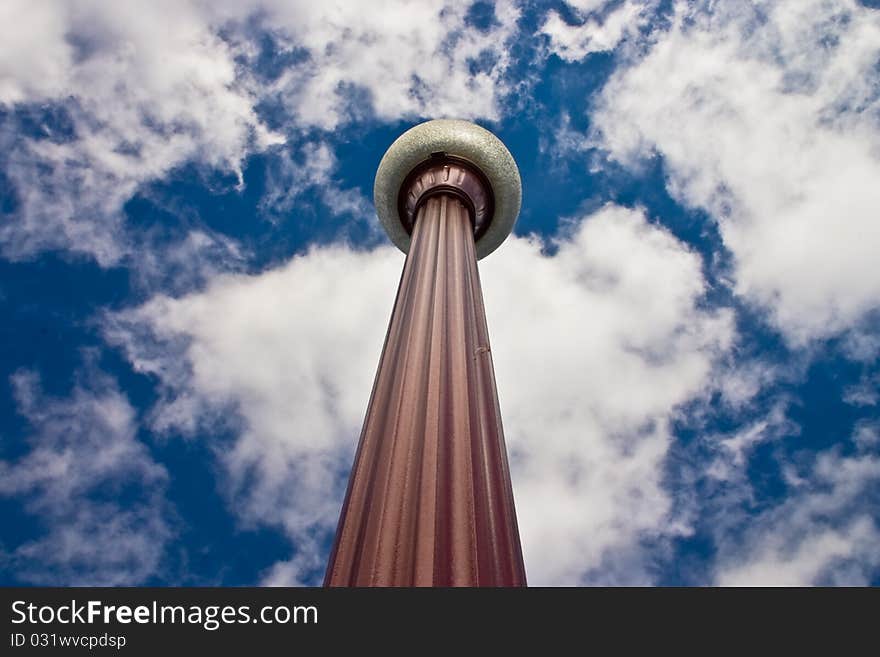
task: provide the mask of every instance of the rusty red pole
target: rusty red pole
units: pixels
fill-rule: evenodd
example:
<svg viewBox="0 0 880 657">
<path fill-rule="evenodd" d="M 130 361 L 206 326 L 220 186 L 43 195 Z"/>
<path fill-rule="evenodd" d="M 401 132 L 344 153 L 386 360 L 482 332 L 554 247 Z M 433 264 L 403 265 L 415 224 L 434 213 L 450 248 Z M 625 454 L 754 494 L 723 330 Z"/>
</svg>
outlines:
<svg viewBox="0 0 880 657">
<path fill-rule="evenodd" d="M 513 158 L 493 135 L 475 125 L 459 121 L 432 121 L 410 130 L 389 149 L 377 175 L 377 211 L 387 227 L 388 204 L 380 203 L 379 194 L 387 195 L 383 173 L 397 189 L 393 217 L 412 240 L 397 231 L 388 231 L 408 252 L 325 578 L 328 586 L 523 586 L 526 582 L 477 264 L 478 250 L 492 250 L 507 236 L 519 205 L 519 177 L 512 163 L 516 189 L 510 190 L 511 177 L 499 178 L 497 163 L 479 165 L 473 151 L 458 143 L 471 136 L 489 137 L 490 155 L 497 155 L 499 145 L 511 160 L 502 162 L 507 175 Z M 423 144 L 426 127 L 440 134 L 429 146 Z"/>
</svg>

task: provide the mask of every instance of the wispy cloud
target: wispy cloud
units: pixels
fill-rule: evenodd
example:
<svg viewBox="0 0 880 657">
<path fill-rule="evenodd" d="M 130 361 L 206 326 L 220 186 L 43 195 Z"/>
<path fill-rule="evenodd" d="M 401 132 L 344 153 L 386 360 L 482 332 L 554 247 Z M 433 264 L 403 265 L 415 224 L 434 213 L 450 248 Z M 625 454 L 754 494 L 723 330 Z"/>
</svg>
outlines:
<svg viewBox="0 0 880 657">
<path fill-rule="evenodd" d="M 20 501 L 25 512 L 35 517 L 43 528 L 40 537 L 15 546 L 5 545 L 0 556 L 20 582 L 44 585 L 139 585 L 160 572 L 165 546 L 174 534 L 173 513 L 164 498 L 168 475 L 164 467 L 154 461 L 145 445 L 138 440 L 135 411 L 113 381 L 97 371 L 87 375 L 87 380 L 75 386 L 69 397 L 51 397 L 42 392 L 36 374 L 22 370 L 12 378 L 19 411 L 30 424 L 29 451 L 13 461 L 0 461 L 0 495 Z"/>
<path fill-rule="evenodd" d="M 849 0 L 838 2 L 777 0 L 761 4 L 677 3 L 673 26 L 641 59 L 614 74 L 592 116 L 603 143 L 617 159 L 633 164 L 654 151 L 663 155 L 669 171 L 669 189 L 686 204 L 709 210 L 734 258 L 735 291 L 767 311 L 774 323 L 795 346 L 851 328 L 869 311 L 880 306 L 880 278 L 874 274 L 880 235 L 876 214 L 880 191 L 875 181 L 880 178 L 877 59 L 880 55 L 880 14 Z"/>
<path fill-rule="evenodd" d="M 648 11 L 653 8 L 656 3 L 649 0 L 627 0 L 621 4 L 608 0 L 599 0 L 577 3 L 567 3 L 575 6 L 578 13 L 587 15 L 580 24 L 572 24 L 565 21 L 558 11 L 552 10 L 548 13 L 540 29 L 540 33 L 550 37 L 549 50 L 564 60 L 571 62 L 581 60 L 592 53 L 613 51 L 627 35 L 637 34 L 640 28 L 646 24 Z"/>
<path fill-rule="evenodd" d="M 504 79 L 509 59 L 507 45 L 515 33 L 519 11 L 512 2 L 497 3 L 491 23 L 478 28 L 467 20 L 470 2 L 392 2 L 371 5 L 369 12 L 356 3 L 279 2 L 268 0 L 239 3 L 166 2 L 143 3 L 83 0 L 34 4 L 17 0 L 3 4 L 0 36 L 0 104 L 12 110 L 42 106 L 63 117 L 69 129 L 60 134 L 41 121 L 32 135 L 22 130 L 13 110 L 0 127 L 4 170 L 17 198 L 13 219 L 0 227 L 0 245 L 6 258 L 28 259 L 48 249 L 88 256 L 106 268 L 129 258 L 135 268 L 140 244 L 125 221 L 124 205 L 145 183 L 162 178 L 183 164 L 231 172 L 242 182 L 242 161 L 247 157 L 306 129 L 331 130 L 369 115 L 388 121 L 430 114 L 493 119 L 500 117 L 499 102 L 509 90 Z M 286 52 L 302 53 L 274 76 L 262 75 L 260 55 L 269 36 L 279 57 Z M 257 109 L 262 102 L 282 107 L 268 124 Z M 360 200 L 349 190 L 348 207 L 360 206 Z"/>
<path fill-rule="evenodd" d="M 46 249 L 68 250 L 95 258 L 101 265 L 113 265 L 133 249 L 123 224 L 122 207 L 142 183 L 167 174 L 173 167 L 197 158 L 201 166 L 237 171 L 245 154 L 280 139 L 265 128 L 254 111 L 255 98 L 237 72 L 233 53 L 195 3 L 152 3 L 147 6 L 126 2 L 108 4 L 85 1 L 34 5 L 22 1 L 4 5 L 11 17 L 0 28 L 0 69 L 5 72 L 0 102 L 8 104 L 44 103 L 57 106 L 71 127 L 62 138 L 43 138 L 38 134 L 21 134 L 11 114 L 5 130 L 14 131 L 5 166 L 19 203 L 13 221 L 5 222 L 0 235 L 7 258 L 26 258 Z M 21 18 L 33 26 L 25 43 L 19 43 Z M 34 68 L 45 75 L 34 76 Z"/>
<path fill-rule="evenodd" d="M 868 454 L 844 457 L 836 449 L 819 454 L 812 465 L 796 480 L 791 481 L 791 492 L 782 503 L 748 518 L 740 518 L 741 526 L 717 538 L 720 550 L 716 574 L 717 583 L 723 585 L 866 585 L 880 565 L 880 530 L 875 519 L 877 485 L 880 480 L 880 460 Z"/>
</svg>

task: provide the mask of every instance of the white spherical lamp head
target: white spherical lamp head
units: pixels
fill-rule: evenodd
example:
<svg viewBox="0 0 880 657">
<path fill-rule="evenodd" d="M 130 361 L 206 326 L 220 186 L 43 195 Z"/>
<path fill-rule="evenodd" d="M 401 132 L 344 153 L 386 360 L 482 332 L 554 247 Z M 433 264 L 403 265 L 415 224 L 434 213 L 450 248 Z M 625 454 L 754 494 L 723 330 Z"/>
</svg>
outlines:
<svg viewBox="0 0 880 657">
<path fill-rule="evenodd" d="M 488 184 L 493 202 L 491 220 L 475 239 L 476 257 L 482 258 L 495 251 L 512 231 L 521 206 L 521 180 L 516 162 L 504 144 L 491 132 L 469 121 L 453 119 L 437 119 L 420 124 L 406 131 L 390 146 L 380 162 L 374 185 L 374 202 L 379 219 L 393 243 L 408 254 L 411 237 L 406 218 L 400 216 L 400 199 L 401 189 L 410 174 L 433 158 L 444 156 L 467 163 L 477 170 Z"/>
</svg>

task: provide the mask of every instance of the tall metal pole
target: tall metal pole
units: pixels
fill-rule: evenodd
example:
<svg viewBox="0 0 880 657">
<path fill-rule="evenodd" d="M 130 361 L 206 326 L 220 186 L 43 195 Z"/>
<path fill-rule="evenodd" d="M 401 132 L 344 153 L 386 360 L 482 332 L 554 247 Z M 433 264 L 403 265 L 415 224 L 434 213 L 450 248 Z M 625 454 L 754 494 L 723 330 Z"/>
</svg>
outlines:
<svg viewBox="0 0 880 657">
<path fill-rule="evenodd" d="M 439 128 L 444 148 L 431 151 L 421 162 L 426 146 L 405 150 L 402 164 L 399 140 L 389 150 L 377 176 L 377 193 L 385 194 L 383 172 L 394 186 L 403 174 L 396 196 L 396 220 L 411 237 L 401 280 L 325 578 L 328 586 L 523 586 L 526 582 L 477 264 L 478 246 L 486 235 L 497 241 L 501 232 L 488 232 L 495 221 L 512 225 L 510 193 L 491 166 L 481 167 L 455 150 L 474 156 L 458 142 L 475 131 L 488 134 L 500 145 L 491 133 L 463 121 L 434 121 L 412 129 Z M 387 226 L 387 206 L 377 200 L 377 210 Z M 391 174 L 385 165 L 390 155 L 395 158 Z M 400 231 L 390 232 L 394 241 L 403 240 Z M 515 206 L 520 206 L 517 187 Z"/>
</svg>

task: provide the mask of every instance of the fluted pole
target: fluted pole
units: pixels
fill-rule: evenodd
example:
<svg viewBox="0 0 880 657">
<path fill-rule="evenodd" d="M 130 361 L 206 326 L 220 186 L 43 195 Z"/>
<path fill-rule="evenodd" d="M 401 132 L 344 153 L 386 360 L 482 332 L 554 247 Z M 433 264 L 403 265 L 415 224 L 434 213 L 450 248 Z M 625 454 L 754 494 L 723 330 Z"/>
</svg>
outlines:
<svg viewBox="0 0 880 657">
<path fill-rule="evenodd" d="M 414 172 L 401 187 L 400 206 L 411 231 L 411 240 L 326 573 L 325 586 L 524 586 L 526 581 L 477 264 L 476 240 L 493 212 L 492 189 L 474 168 L 440 156 Z"/>
</svg>

